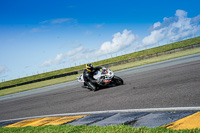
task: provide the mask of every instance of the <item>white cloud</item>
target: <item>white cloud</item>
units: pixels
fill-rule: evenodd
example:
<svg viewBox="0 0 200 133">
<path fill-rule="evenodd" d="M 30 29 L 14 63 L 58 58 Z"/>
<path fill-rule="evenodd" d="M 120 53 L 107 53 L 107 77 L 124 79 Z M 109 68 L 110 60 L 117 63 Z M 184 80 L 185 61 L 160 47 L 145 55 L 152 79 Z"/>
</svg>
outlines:
<svg viewBox="0 0 200 133">
<path fill-rule="evenodd" d="M 74 20 L 71 18 L 58 18 L 60 19 L 55 19 L 51 20 L 51 23 L 55 24 L 67 22 Z"/>
<path fill-rule="evenodd" d="M 200 23 L 199 25 L 200 19 L 200 15 L 197 16 L 193 18 L 188 18 L 187 16 L 187 12 L 183 10 L 177 10 L 174 17 L 166 18 L 165 16 L 162 23 L 159 22 L 155 23 L 154 22 L 153 29 L 148 37 L 144 37 L 144 39 L 142 41 L 143 45 L 150 45 L 155 44 L 165 39 L 172 41 L 176 41 L 184 38 L 187 37 L 191 36 L 196 33 L 200 31 Z"/>
<path fill-rule="evenodd" d="M 124 29 L 122 33 L 118 32 L 114 34 L 112 40 L 102 43 L 100 47 L 98 47 L 95 49 L 89 49 L 85 48 L 81 45 L 73 50 L 69 51 L 64 54 L 59 54 L 53 59 L 44 62 L 41 66 L 47 66 L 61 62 L 66 56 L 71 62 L 77 61 L 81 59 L 94 59 L 103 55 L 115 53 L 131 49 L 136 49 L 136 47 L 142 47 L 145 45 L 152 45 L 164 40 L 171 41 L 176 41 L 191 36 L 200 31 L 200 15 L 190 18 L 187 17 L 187 12 L 183 10 L 176 10 L 176 12 L 174 16 L 169 18 L 165 17 L 163 18 L 163 22 L 157 22 L 152 25 L 150 34 L 142 39 L 142 45 L 139 45 L 138 40 L 138 36 L 133 34 L 131 30 Z M 74 21 L 74 19 L 67 18 L 63 18 L 61 19 L 57 19 L 45 21 L 42 23 L 55 23 L 53 24 Z M 96 25 L 96 28 L 100 28 L 103 24 L 98 24 L 100 25 Z M 89 31 L 85 33 L 90 33 Z M 37 31 L 37 29 L 34 30 Z"/>
<path fill-rule="evenodd" d="M 45 32 L 49 30 L 45 29 L 43 28 L 45 27 L 40 27 L 42 28 L 33 28 L 29 31 L 32 33 L 41 32 Z"/>
<path fill-rule="evenodd" d="M 78 60 L 81 59 L 88 59 L 87 55 L 89 55 L 89 53 L 87 54 L 80 53 L 75 55 L 74 55 L 69 58 L 69 61 L 73 62 Z"/>
<path fill-rule="evenodd" d="M 84 49 L 82 45 L 73 50 L 69 51 L 68 51 L 66 55 L 69 56 L 69 61 L 74 62 L 72 61 L 76 61 L 80 59 L 87 59 L 91 57 L 91 53 L 92 55 L 93 53 L 94 52 L 87 49 Z"/>
<path fill-rule="evenodd" d="M 39 23 L 41 24 L 49 23 L 49 20 L 46 20 L 41 22 Z"/>
<path fill-rule="evenodd" d="M 56 59 L 51 59 L 47 61 L 46 60 L 43 64 L 39 65 L 42 67 L 49 66 L 53 64 L 61 62 L 61 61 L 65 56 L 63 54 L 59 54 L 54 58 Z"/>
<path fill-rule="evenodd" d="M 154 23 L 153 28 L 159 27 L 161 24 L 160 22 L 156 22 L 158 23 Z"/>
<path fill-rule="evenodd" d="M 32 31 L 30 32 L 37 32 L 41 30 L 38 28 L 34 28 L 30 30 Z"/>
<path fill-rule="evenodd" d="M 100 56 L 106 54 L 114 53 L 124 49 L 125 48 L 131 45 L 135 42 L 137 37 L 135 36 L 137 35 L 132 34 L 132 31 L 128 31 L 126 28 L 122 33 L 119 32 L 114 34 L 113 37 L 112 41 L 111 42 L 109 41 L 103 43 L 100 48 L 95 51 L 95 55 L 98 56 Z"/>
<path fill-rule="evenodd" d="M 70 58 L 72 59 L 76 59 L 75 56 L 76 54 L 80 52 L 83 48 L 81 44 L 79 47 L 73 50 L 69 51 L 65 54 L 59 54 L 53 59 L 49 59 L 51 60 L 46 61 L 42 64 L 40 65 L 41 67 L 50 66 L 54 64 L 62 62 L 63 59 L 65 59 L 65 57 L 70 56 L 74 56 Z"/>
<path fill-rule="evenodd" d="M 67 52 L 66 54 L 67 56 L 71 56 L 76 54 L 82 50 L 84 49 L 82 48 L 84 47 L 80 46 L 75 49 Z"/>
<path fill-rule="evenodd" d="M 60 62 L 64 57 L 64 55 L 62 54 L 58 54 L 55 59 L 54 62 Z"/>
<path fill-rule="evenodd" d="M 42 67 L 49 66 L 53 64 L 53 60 L 51 59 L 47 61 L 46 60 L 43 64 L 39 65 Z"/>
<path fill-rule="evenodd" d="M 0 75 L 5 73 L 8 72 L 8 68 L 4 66 L 0 66 Z"/>
<path fill-rule="evenodd" d="M 156 30 L 151 32 L 151 34 L 143 39 L 142 42 L 144 45 L 153 44 L 154 44 L 163 39 L 165 36 L 163 33 L 165 30 L 165 28 L 161 28 L 163 29 Z"/>
<path fill-rule="evenodd" d="M 40 24 L 52 23 L 53 24 L 59 24 L 67 22 L 72 23 L 70 22 L 76 23 L 77 20 L 73 18 L 60 18 L 56 19 L 47 20 L 40 22 Z"/>
<path fill-rule="evenodd" d="M 187 12 L 186 12 L 183 10 L 177 10 L 175 14 L 175 16 L 180 17 L 178 18 L 183 18 L 187 17 Z"/>
<path fill-rule="evenodd" d="M 97 28 L 101 28 L 104 24 L 105 23 L 101 24 L 97 24 L 96 27 Z"/>
<path fill-rule="evenodd" d="M 103 43 L 102 44 L 99 48 L 93 49 L 85 49 L 82 47 L 77 48 L 74 50 L 68 52 L 67 55 L 71 56 L 70 57 L 69 59 L 71 62 L 81 60 L 79 59 L 84 59 L 89 60 L 94 59 L 106 54 L 110 54 L 118 52 L 124 50 L 126 50 L 135 44 L 138 37 L 138 36 L 133 34 L 132 31 L 126 29 L 121 33 L 119 32 L 114 34 L 113 37 L 112 41 L 107 41 Z"/>
</svg>

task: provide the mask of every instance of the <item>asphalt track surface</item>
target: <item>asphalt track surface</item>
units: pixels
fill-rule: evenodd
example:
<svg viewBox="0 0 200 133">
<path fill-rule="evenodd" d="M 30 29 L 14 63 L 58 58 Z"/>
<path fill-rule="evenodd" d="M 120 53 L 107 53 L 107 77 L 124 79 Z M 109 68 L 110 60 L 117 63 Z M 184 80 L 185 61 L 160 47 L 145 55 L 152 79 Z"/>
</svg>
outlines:
<svg viewBox="0 0 200 133">
<path fill-rule="evenodd" d="M 12 95 L 12 97 L 7 96 L 7 99 L 0 100 L 0 120 L 12 119 L 26 117 L 64 113 L 87 112 L 93 111 L 116 110 L 131 109 L 154 108 L 181 107 L 199 107 L 200 105 L 200 54 L 196 54 L 196 55 L 185 57 L 138 67 L 120 71 L 115 74 L 119 76 L 124 79 L 125 84 L 121 86 L 112 87 L 103 89 L 93 92 L 81 87 L 81 85 L 75 81 L 50 87 L 49 86 L 49 90 L 44 91 L 38 90 L 39 93 L 34 92 L 34 93 L 27 94 L 19 97 L 15 97 L 16 94 Z"/>
</svg>

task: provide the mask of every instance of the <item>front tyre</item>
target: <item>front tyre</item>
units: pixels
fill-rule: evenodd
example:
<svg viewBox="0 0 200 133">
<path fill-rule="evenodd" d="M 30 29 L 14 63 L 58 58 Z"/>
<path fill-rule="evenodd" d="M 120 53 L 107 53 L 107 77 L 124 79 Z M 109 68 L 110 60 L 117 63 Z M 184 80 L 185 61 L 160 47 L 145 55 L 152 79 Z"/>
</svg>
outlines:
<svg viewBox="0 0 200 133">
<path fill-rule="evenodd" d="M 113 80 L 116 85 L 123 85 L 124 83 L 122 79 L 119 77 L 115 76 L 114 75 Z"/>
</svg>

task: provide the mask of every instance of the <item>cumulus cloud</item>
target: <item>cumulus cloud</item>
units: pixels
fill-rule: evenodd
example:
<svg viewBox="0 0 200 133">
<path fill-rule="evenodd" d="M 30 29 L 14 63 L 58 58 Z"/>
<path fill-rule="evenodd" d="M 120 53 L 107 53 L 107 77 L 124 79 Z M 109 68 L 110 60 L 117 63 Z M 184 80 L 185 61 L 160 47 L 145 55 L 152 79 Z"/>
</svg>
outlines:
<svg viewBox="0 0 200 133">
<path fill-rule="evenodd" d="M 150 30 L 150 34 L 142 39 L 142 45 L 138 45 L 138 36 L 134 34 L 133 34 L 131 30 L 124 29 L 121 33 L 119 32 L 113 34 L 113 39 L 102 43 L 100 46 L 95 49 L 89 49 L 85 48 L 81 45 L 73 50 L 69 51 L 64 54 L 59 54 L 53 59 L 44 62 L 41 66 L 47 66 L 61 62 L 66 56 L 71 62 L 76 61 L 82 59 L 90 59 L 99 57 L 103 55 L 115 53 L 124 50 L 124 51 L 131 48 L 135 50 L 137 46 L 142 47 L 145 45 L 152 45 L 164 40 L 171 41 L 177 41 L 185 38 L 191 36 L 200 31 L 200 15 L 196 16 L 192 18 L 188 18 L 187 14 L 188 14 L 186 11 L 182 10 L 176 10 L 176 12 L 174 16 L 169 18 L 165 17 L 164 17 L 162 22 L 157 22 L 152 25 Z M 61 19 L 57 19 L 47 20 L 40 23 L 45 23 L 58 24 L 68 22 L 76 22 L 76 20 L 72 18 L 59 18 Z M 96 28 L 100 28 L 104 25 L 102 24 L 98 24 L 97 23 Z M 36 32 L 40 29 L 35 28 L 32 32 Z M 86 30 L 85 34 L 90 34 L 91 32 Z"/>
<path fill-rule="evenodd" d="M 165 36 L 166 35 L 162 33 L 164 33 L 166 28 L 162 28 L 162 29 L 152 31 L 150 35 L 146 37 L 142 40 L 143 44 L 147 45 L 150 44 L 154 44 L 158 42 L 164 38 Z"/>
<path fill-rule="evenodd" d="M 67 56 L 69 57 L 69 61 L 72 62 L 76 61 L 80 59 L 92 59 L 90 58 L 94 57 L 94 50 L 86 49 L 88 48 L 83 48 L 82 44 L 81 46 L 80 46 L 77 48 L 73 50 L 67 52 Z"/>
<path fill-rule="evenodd" d="M 80 46 L 73 50 L 69 51 L 65 54 L 59 54 L 53 59 L 48 60 L 41 64 L 40 66 L 43 67 L 52 65 L 58 63 L 62 62 L 65 58 L 65 57 L 70 56 L 68 57 L 73 56 L 74 56 L 78 53 L 83 49 L 82 45 L 80 45 Z"/>
<path fill-rule="evenodd" d="M 75 49 L 67 52 L 66 54 L 67 56 L 71 56 L 76 54 L 82 50 L 84 49 L 82 48 L 84 47 L 80 46 Z"/>
<path fill-rule="evenodd" d="M 132 31 L 128 31 L 126 28 L 122 33 L 119 32 L 114 34 L 113 37 L 112 41 L 107 41 L 102 44 L 100 48 L 95 51 L 95 55 L 98 56 L 100 56 L 106 54 L 114 53 L 124 49 L 129 46 L 133 44 L 136 40 L 137 36 L 132 33 Z"/>
<path fill-rule="evenodd" d="M 53 64 L 53 60 L 51 59 L 47 61 L 46 60 L 43 64 L 39 65 L 42 67 L 49 66 Z"/>
<path fill-rule="evenodd" d="M 62 54 L 58 54 L 55 59 L 54 61 L 57 62 L 61 61 L 63 59 L 64 55 Z"/>
<path fill-rule="evenodd" d="M 64 55 L 63 54 L 59 54 L 54 58 L 56 59 L 51 59 L 47 61 L 45 61 L 42 65 L 41 63 L 41 67 L 49 66 L 53 64 L 58 63 L 64 58 Z"/>
<path fill-rule="evenodd" d="M 70 56 L 69 60 L 72 61 L 76 61 L 80 59 L 84 59 L 88 60 L 97 58 L 103 55 L 115 53 L 129 48 L 135 44 L 138 37 L 138 36 L 133 34 L 131 30 L 124 29 L 122 33 L 118 32 L 114 34 L 113 35 L 113 39 L 111 41 L 107 41 L 101 44 L 101 46 L 96 48 L 97 49 L 89 49 L 81 47 L 80 47 L 68 52 L 67 55 Z"/>
<path fill-rule="evenodd" d="M 154 23 L 153 28 L 159 27 L 161 24 L 160 22 L 156 22 L 158 23 Z"/>
<path fill-rule="evenodd" d="M 175 16 L 173 17 L 168 18 L 164 17 L 163 22 L 157 22 L 152 26 L 152 30 L 149 36 L 146 36 L 142 41 L 143 45 L 151 45 L 163 40 L 166 39 L 170 41 L 175 41 L 191 36 L 200 31 L 200 23 L 199 25 L 200 19 L 200 15 L 197 16 L 193 18 L 188 18 L 187 16 L 187 12 L 183 10 L 176 10 Z"/>
<path fill-rule="evenodd" d="M 4 66 L 0 66 L 0 75 L 5 73 L 8 72 L 8 68 Z"/>
</svg>

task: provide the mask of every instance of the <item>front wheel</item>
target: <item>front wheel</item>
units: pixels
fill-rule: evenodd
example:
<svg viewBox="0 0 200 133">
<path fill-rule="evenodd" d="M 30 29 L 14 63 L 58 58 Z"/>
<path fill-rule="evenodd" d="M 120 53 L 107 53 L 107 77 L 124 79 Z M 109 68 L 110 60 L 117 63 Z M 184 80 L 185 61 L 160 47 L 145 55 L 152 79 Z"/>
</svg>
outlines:
<svg viewBox="0 0 200 133">
<path fill-rule="evenodd" d="M 124 84 L 122 79 L 119 77 L 115 76 L 114 75 L 113 80 L 116 85 L 123 85 Z"/>
</svg>

